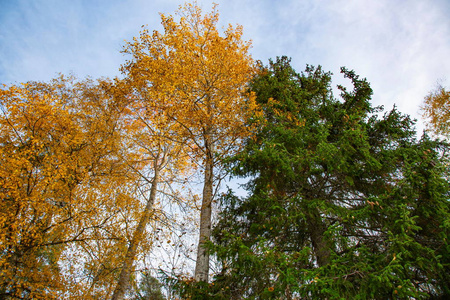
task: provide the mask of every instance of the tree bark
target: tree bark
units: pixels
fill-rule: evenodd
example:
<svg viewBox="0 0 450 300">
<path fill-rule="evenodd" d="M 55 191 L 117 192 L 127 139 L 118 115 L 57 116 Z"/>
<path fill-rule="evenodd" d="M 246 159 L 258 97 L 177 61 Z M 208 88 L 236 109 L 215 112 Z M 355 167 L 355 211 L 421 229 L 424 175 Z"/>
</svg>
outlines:
<svg viewBox="0 0 450 300">
<path fill-rule="evenodd" d="M 321 219 L 319 210 L 316 208 L 306 214 L 305 213 L 307 223 L 309 228 L 311 240 L 314 250 L 316 257 L 317 262 L 319 267 L 324 266 L 330 263 L 331 251 L 331 247 L 330 242 L 326 239 L 325 234 L 327 228 Z"/>
<path fill-rule="evenodd" d="M 206 152 L 205 165 L 204 182 L 202 200 L 202 204 L 200 214 L 200 227 L 199 240 L 197 250 L 197 256 L 195 272 L 195 280 L 198 281 L 208 282 L 209 272 L 209 253 L 205 246 L 206 242 L 210 240 L 211 234 L 211 218 L 213 194 L 213 183 L 214 179 L 213 166 L 214 162 L 213 157 L 212 146 L 210 142 L 210 135 L 206 133 L 205 140 L 205 148 Z"/>
<path fill-rule="evenodd" d="M 148 200 L 143 214 L 140 219 L 137 227 L 134 233 L 126 254 L 125 258 L 119 278 L 118 282 L 111 299 L 114 300 L 122 300 L 127 290 L 130 283 L 130 277 L 132 269 L 138 246 L 142 239 L 145 228 L 148 223 L 155 200 L 159 178 L 159 166 L 158 167 L 155 162 L 155 172 L 150 192 L 150 195 Z"/>
</svg>

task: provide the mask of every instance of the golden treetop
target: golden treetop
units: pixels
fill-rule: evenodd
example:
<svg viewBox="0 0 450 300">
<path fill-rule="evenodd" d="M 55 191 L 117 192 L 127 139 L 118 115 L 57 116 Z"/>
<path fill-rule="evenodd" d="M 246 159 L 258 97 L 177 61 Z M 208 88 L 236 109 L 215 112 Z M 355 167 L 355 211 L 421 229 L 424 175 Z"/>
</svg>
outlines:
<svg viewBox="0 0 450 300">
<path fill-rule="evenodd" d="M 434 134 L 448 136 L 450 135 L 450 91 L 446 90 L 442 85 L 438 85 L 435 90 L 430 92 L 425 98 L 425 100 L 422 106 L 423 116 L 429 120 L 428 126 Z"/>
<path fill-rule="evenodd" d="M 142 96 L 142 100 L 149 110 L 159 111 L 163 118 L 172 120 L 180 125 L 178 135 L 189 136 L 200 149 L 205 132 L 210 132 L 217 151 L 226 145 L 234 144 L 235 140 L 249 134 L 243 125 L 248 112 L 255 108 L 254 96 L 247 92 L 248 84 L 256 69 L 254 62 L 249 53 L 250 43 L 242 39 L 242 26 L 230 26 L 221 34 L 217 28 L 219 14 L 215 5 L 211 13 L 203 15 L 200 7 L 189 3 L 179 8 L 177 21 L 173 16 L 161 14 L 164 33 L 156 31 L 152 33 L 144 29 L 139 37 L 128 43 L 124 52 L 132 55 L 132 59 L 122 66 L 122 71 L 126 74 L 130 86 Z"/>
</svg>

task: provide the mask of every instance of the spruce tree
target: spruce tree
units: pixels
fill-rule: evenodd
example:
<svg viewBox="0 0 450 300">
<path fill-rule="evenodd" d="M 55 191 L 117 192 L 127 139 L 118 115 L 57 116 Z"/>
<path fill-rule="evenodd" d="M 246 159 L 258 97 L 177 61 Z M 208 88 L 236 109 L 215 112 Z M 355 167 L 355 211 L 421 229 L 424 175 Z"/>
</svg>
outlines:
<svg viewBox="0 0 450 300">
<path fill-rule="evenodd" d="M 343 75 L 351 81 L 352 91 L 340 86 L 340 98 L 334 98 L 331 87 L 331 74 L 310 66 L 302 73 L 296 73 L 285 56 L 262 68 L 251 84 L 262 113 L 248 120 L 249 124 L 258 125 L 255 134 L 246 141 L 245 150 L 229 160 L 234 176 L 251 179 L 246 185 L 248 196 L 240 199 L 231 192 L 222 198 L 223 210 L 213 232 L 215 243 L 209 246 L 222 264 L 222 271 L 215 276 L 213 284 L 199 293 L 210 299 L 378 299 L 444 297 L 449 294 L 449 248 L 448 240 L 450 219 L 445 157 L 448 146 L 425 136 L 417 140 L 413 121 L 395 108 L 387 112 L 371 105 L 372 90 L 368 82 L 347 69 L 342 69 Z"/>
</svg>

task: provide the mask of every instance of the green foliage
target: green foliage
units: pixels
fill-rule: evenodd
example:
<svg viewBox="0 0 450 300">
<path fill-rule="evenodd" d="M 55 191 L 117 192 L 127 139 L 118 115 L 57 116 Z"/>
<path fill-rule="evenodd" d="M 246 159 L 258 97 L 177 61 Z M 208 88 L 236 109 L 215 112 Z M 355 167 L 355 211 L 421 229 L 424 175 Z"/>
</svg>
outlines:
<svg viewBox="0 0 450 300">
<path fill-rule="evenodd" d="M 251 85 L 263 114 L 249 119 L 258 129 L 254 136 L 247 140 L 245 150 L 230 160 L 230 165 L 235 175 L 252 178 L 247 185 L 249 196 L 241 199 L 230 193 L 222 197 L 223 210 L 214 231 L 215 243 L 210 247 L 222 264 L 222 271 L 206 289 L 210 299 L 356 299 L 385 299 L 426 298 L 432 296 L 449 295 L 449 220 L 448 183 L 445 179 L 445 151 L 448 146 L 425 137 L 416 141 L 412 120 L 394 109 L 381 115 L 382 107 L 372 107 L 370 103 L 372 91 L 366 80 L 360 78 L 352 71 L 341 69 L 344 75 L 353 85 L 351 92 L 340 86 L 340 101 L 334 97 L 331 90 L 331 74 L 310 66 L 300 75 L 293 70 L 288 59 L 284 57 L 261 69 Z M 188 292 L 195 299 L 195 290 Z"/>
<path fill-rule="evenodd" d="M 137 300 L 162 300 L 166 299 L 162 293 L 161 289 L 162 285 L 157 278 L 153 277 L 150 273 L 146 272 L 142 272 L 140 277 L 136 284 L 133 285 L 133 289 L 132 293 L 133 295 L 130 299 Z"/>
</svg>

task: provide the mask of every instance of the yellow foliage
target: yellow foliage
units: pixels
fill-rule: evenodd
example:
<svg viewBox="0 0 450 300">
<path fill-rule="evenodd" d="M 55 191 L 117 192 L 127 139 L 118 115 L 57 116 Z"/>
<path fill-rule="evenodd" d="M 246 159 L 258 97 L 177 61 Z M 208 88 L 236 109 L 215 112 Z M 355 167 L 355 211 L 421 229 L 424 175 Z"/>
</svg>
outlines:
<svg viewBox="0 0 450 300">
<path fill-rule="evenodd" d="M 421 108 L 423 112 L 423 116 L 428 120 L 428 127 L 434 134 L 449 137 L 450 133 L 450 91 L 447 91 L 442 85 L 438 85 L 435 90 L 429 93 L 425 98 L 425 100 Z"/>
<path fill-rule="evenodd" d="M 180 146 L 180 153 L 189 155 L 190 165 L 201 166 L 204 176 L 200 223 L 200 237 L 196 265 L 196 276 L 198 280 L 207 281 L 209 265 L 209 259 L 203 245 L 211 233 L 211 207 L 214 196 L 214 186 L 223 156 L 232 155 L 242 145 L 241 140 L 251 134 L 254 128 L 245 125 L 246 119 L 256 111 L 255 95 L 248 92 L 248 83 L 256 71 L 256 65 L 248 52 L 251 44 L 242 40 L 243 31 L 241 26 L 228 26 L 221 34 L 217 28 L 219 16 L 215 5 L 211 13 L 203 14 L 201 9 L 195 4 L 187 3 L 179 8 L 176 20 L 173 16 L 161 14 L 161 18 L 164 32 L 142 30 L 139 37 L 128 43 L 123 52 L 131 55 L 132 59 L 122 66 L 122 72 L 126 75 L 125 84 L 134 94 L 137 102 L 156 122 L 146 127 L 163 131 L 165 136 L 169 135 L 172 145 Z"/>
<path fill-rule="evenodd" d="M 231 154 L 240 147 L 239 141 L 249 135 L 255 129 L 245 124 L 245 120 L 256 111 L 255 94 L 248 92 L 248 83 L 257 68 L 248 51 L 252 43 L 242 40 L 242 27 L 229 25 L 221 34 L 216 28 L 219 16 L 215 6 L 211 13 L 204 15 L 199 7 L 189 3 L 179 8 L 177 21 L 173 16 L 161 14 L 164 33 L 143 30 L 139 37 L 128 43 L 124 51 L 132 56 L 131 60 L 122 66 L 125 80 L 76 81 L 62 76 L 49 83 L 32 82 L 0 88 L 0 215 L 0 292 L 8 296 L 32 299 L 105 299 L 111 296 L 130 240 L 140 241 L 143 237 L 141 233 L 134 235 L 137 223 L 143 215 L 143 204 L 139 202 L 146 184 L 174 182 L 176 178 L 187 178 L 196 167 L 193 161 L 204 168 L 209 177 L 209 198 L 204 195 L 202 207 L 211 206 L 212 194 L 213 166 L 219 165 L 221 156 Z M 194 194 L 189 201 L 193 207 L 198 201 Z"/>
<path fill-rule="evenodd" d="M 139 37 L 128 43 L 124 52 L 132 55 L 132 59 L 121 68 L 126 75 L 130 86 L 140 93 L 147 109 L 158 115 L 164 125 L 170 120 L 179 137 L 188 137 L 191 149 L 200 156 L 204 156 L 204 140 L 205 132 L 211 133 L 215 151 L 219 153 L 227 152 L 237 145 L 236 140 L 249 134 L 249 129 L 243 126 L 247 113 L 256 108 L 254 95 L 247 92 L 247 84 L 256 70 L 255 64 L 248 52 L 251 44 L 242 40 L 242 27 L 229 25 L 222 36 L 216 28 L 219 16 L 215 5 L 212 12 L 204 15 L 198 6 L 188 3 L 178 9 L 179 21 L 170 15 L 161 14 L 164 33 L 143 30 Z"/>
<path fill-rule="evenodd" d="M 132 178 L 124 158 L 126 154 L 119 150 L 122 145 L 120 113 L 122 104 L 110 98 L 105 91 L 112 84 L 104 80 L 94 84 L 90 81 L 76 82 L 71 78 L 62 77 L 49 83 L 29 83 L 18 86 L 4 87 L 0 92 L 0 199 L 0 292 L 13 297 L 39 299 L 60 299 L 64 294 L 84 291 L 85 300 L 89 294 L 87 287 L 99 287 L 92 279 L 96 274 L 84 281 L 79 279 L 81 270 L 88 270 L 89 265 L 101 265 L 110 262 L 112 271 L 123 252 L 110 253 L 109 248 L 120 249 L 126 242 L 119 213 L 136 201 L 132 196 L 131 184 Z M 84 251 L 85 255 L 76 258 L 71 251 L 80 253 Z M 78 260 L 79 268 L 70 268 Z"/>
</svg>

